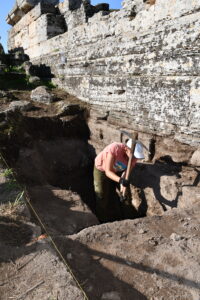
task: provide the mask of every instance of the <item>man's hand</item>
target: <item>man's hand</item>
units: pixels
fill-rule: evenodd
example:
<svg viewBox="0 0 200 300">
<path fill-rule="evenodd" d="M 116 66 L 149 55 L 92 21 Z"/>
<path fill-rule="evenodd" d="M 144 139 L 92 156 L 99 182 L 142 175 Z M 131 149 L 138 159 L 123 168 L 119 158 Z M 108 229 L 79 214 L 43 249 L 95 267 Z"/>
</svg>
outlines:
<svg viewBox="0 0 200 300">
<path fill-rule="evenodd" d="M 127 187 L 130 185 L 130 181 L 125 179 L 126 178 L 121 177 L 119 181 L 119 182 L 122 186 Z"/>
</svg>

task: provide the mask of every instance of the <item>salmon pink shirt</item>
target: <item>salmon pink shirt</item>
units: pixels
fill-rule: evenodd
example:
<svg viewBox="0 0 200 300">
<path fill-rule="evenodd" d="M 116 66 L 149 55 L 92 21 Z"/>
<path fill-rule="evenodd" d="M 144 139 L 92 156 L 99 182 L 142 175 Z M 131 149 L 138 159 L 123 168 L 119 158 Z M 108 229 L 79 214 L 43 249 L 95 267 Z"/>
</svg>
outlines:
<svg viewBox="0 0 200 300">
<path fill-rule="evenodd" d="M 95 165 L 97 169 L 101 171 L 105 171 L 106 160 L 109 153 L 111 153 L 114 158 L 114 163 L 113 168 L 115 172 L 122 172 L 125 170 L 126 170 L 128 162 L 128 157 L 126 156 L 125 149 L 125 144 L 115 142 L 105 147 L 103 151 L 99 153 L 95 160 Z M 134 167 L 136 163 L 137 159 L 133 158 L 132 165 L 132 167 Z"/>
</svg>

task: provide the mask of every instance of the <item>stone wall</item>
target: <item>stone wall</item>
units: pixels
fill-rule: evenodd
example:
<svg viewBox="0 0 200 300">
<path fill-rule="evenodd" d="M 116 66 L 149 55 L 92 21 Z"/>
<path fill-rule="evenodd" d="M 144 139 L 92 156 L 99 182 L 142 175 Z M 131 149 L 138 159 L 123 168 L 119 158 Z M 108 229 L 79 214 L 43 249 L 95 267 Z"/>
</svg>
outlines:
<svg viewBox="0 0 200 300">
<path fill-rule="evenodd" d="M 6 20 L 8 24 L 12 25 L 13 26 L 20 20 L 24 17 L 26 13 L 32 9 L 36 5 L 41 2 L 41 0 L 16 0 L 13 8 L 8 15 Z M 44 0 L 46 1 L 42 1 L 45 4 L 50 4 L 55 5 L 59 3 L 59 0 Z"/>
<path fill-rule="evenodd" d="M 90 5 L 88 1 L 76 1 L 66 0 L 55 8 L 50 5 L 39 4 L 18 21 L 16 25 L 11 29 L 9 39 L 9 49 L 23 47 L 33 63 L 50 66 L 55 76 L 54 81 L 61 87 L 85 101 L 107 112 L 110 123 L 155 135 L 173 136 L 177 141 L 195 146 L 199 146 L 200 138 L 200 63 L 199 47 L 200 43 L 200 2 L 196 0 L 191 2 L 187 0 L 158 0 L 152 5 L 142 0 L 124 0 L 122 9 L 118 11 L 109 11 L 108 6 L 102 5 L 96 8 Z"/>
</svg>

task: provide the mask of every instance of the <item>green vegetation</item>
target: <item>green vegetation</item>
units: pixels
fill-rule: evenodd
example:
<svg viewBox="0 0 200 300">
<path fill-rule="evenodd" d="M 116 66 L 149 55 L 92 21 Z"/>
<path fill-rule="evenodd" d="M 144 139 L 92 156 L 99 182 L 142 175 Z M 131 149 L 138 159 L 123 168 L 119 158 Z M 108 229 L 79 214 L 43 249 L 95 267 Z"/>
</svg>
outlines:
<svg viewBox="0 0 200 300">
<path fill-rule="evenodd" d="M 49 89 L 53 89 L 57 87 L 49 80 L 40 80 L 39 82 L 31 83 L 30 84 L 29 79 L 30 77 L 22 73 L 15 73 L 9 72 L 7 71 L 4 75 L 0 75 L 0 89 L 4 90 L 8 90 L 12 89 L 17 90 L 31 90 L 39 86 L 43 85 L 49 88 Z"/>
<path fill-rule="evenodd" d="M 64 75 L 60 75 L 59 78 L 62 82 L 65 78 L 65 76 Z"/>
<path fill-rule="evenodd" d="M 43 85 L 50 89 L 53 89 L 57 87 L 57 86 L 50 81 L 49 80 L 47 81 L 43 81 L 45 80 L 41 81 L 41 84 L 39 85 Z"/>
<path fill-rule="evenodd" d="M 7 118 L 6 122 L 2 122 L 3 124 L 3 126 L 0 126 L 0 142 L 2 149 L 2 151 L 0 147 L 0 151 L 3 153 L 5 147 L 10 144 L 10 142 L 13 138 L 18 140 L 19 142 L 22 137 L 23 139 L 24 126 L 22 114 L 15 112 L 15 114 Z M 12 145 L 12 149 L 14 148 Z M 5 121 L 5 116 L 4 119 Z"/>
<path fill-rule="evenodd" d="M 20 66 L 7 66 L 7 68 L 5 70 L 6 73 L 14 72 L 19 73 L 25 74 L 25 71 L 22 65 Z"/>
<path fill-rule="evenodd" d="M 17 206 L 23 203 L 24 203 L 23 197 L 25 192 L 24 190 L 22 191 L 20 191 L 17 195 L 14 201 L 13 203 L 12 201 L 12 205 L 14 206 Z"/>
<path fill-rule="evenodd" d="M 3 173 L 3 174 L 5 177 L 10 179 L 10 178 L 14 176 L 13 171 L 11 168 L 9 169 L 5 169 Z"/>
<path fill-rule="evenodd" d="M 0 90 L 8 90 L 12 89 L 17 90 L 31 90 L 39 86 L 43 85 L 50 89 L 53 89 L 57 87 L 51 82 L 51 80 L 40 79 L 40 80 L 34 82 L 30 82 L 30 80 L 31 76 L 26 75 L 25 72 L 23 65 L 16 66 L 8 65 L 5 69 L 5 73 L 1 75 L 0 76 Z"/>
<path fill-rule="evenodd" d="M 20 189 L 20 185 L 17 182 L 15 178 L 13 170 L 11 168 L 9 169 L 5 169 L 3 173 L 3 176 L 6 177 L 7 180 L 5 188 L 7 190 L 13 190 Z"/>
<path fill-rule="evenodd" d="M 110 9 L 109 11 L 111 12 L 120 11 L 120 9 Z"/>
<path fill-rule="evenodd" d="M 14 210 L 19 206 L 23 204 L 24 204 L 24 190 L 22 186 L 18 183 L 14 175 L 14 170 L 10 168 L 6 168 L 0 175 L 5 177 L 6 178 L 6 182 L 2 184 L 0 202 L 0 211 L 6 211 L 7 213 L 10 212 L 10 213 Z"/>
<path fill-rule="evenodd" d="M 24 204 L 24 191 L 21 191 L 9 196 L 5 196 L 5 201 L 1 202 L 0 205 L 0 213 L 4 214 L 5 215 L 9 215 L 13 216 L 16 209 Z"/>
</svg>

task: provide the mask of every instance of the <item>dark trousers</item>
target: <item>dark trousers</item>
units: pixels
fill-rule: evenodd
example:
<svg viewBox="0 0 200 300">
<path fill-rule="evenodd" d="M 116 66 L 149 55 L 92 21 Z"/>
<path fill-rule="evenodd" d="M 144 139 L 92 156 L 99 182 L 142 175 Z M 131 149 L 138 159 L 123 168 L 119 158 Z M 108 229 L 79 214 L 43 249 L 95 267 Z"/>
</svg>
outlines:
<svg viewBox="0 0 200 300">
<path fill-rule="evenodd" d="M 119 189 L 119 184 L 108 178 L 105 174 L 105 173 L 99 170 L 94 166 L 94 188 L 96 196 L 96 214 L 100 222 L 107 222 L 112 221 L 119 220 L 123 218 L 120 200 L 117 191 L 116 192 L 117 186 Z"/>
</svg>

